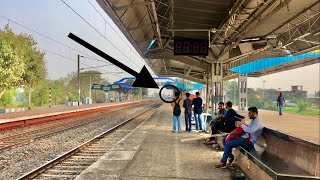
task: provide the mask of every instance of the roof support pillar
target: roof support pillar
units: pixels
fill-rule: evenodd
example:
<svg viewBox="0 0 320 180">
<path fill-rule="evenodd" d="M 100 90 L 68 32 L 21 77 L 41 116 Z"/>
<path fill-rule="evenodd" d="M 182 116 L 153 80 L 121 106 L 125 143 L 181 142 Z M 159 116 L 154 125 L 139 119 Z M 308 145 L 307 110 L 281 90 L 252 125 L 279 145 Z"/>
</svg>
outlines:
<svg viewBox="0 0 320 180">
<path fill-rule="evenodd" d="M 212 110 L 211 108 L 212 116 L 212 117 L 216 116 L 214 114 L 217 110 L 217 106 L 219 102 L 223 101 L 223 67 L 222 69 L 223 64 L 221 63 L 212 63 L 211 74 L 211 88 L 212 86 L 211 93 L 211 103 Z"/>
<path fill-rule="evenodd" d="M 239 91 L 238 106 L 238 110 L 246 110 L 248 106 L 247 97 L 247 74 L 239 74 L 238 77 L 238 87 Z"/>
</svg>

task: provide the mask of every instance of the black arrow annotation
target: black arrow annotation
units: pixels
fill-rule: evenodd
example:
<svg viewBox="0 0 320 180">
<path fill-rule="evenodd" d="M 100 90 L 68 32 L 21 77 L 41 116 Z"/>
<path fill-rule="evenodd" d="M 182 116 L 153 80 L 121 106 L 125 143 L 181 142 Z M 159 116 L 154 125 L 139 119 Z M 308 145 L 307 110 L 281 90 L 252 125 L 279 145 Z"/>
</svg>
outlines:
<svg viewBox="0 0 320 180">
<path fill-rule="evenodd" d="M 144 65 L 142 69 L 139 74 L 133 70 L 115 59 L 102 51 L 98 49 L 92 45 L 73 34 L 71 33 L 69 33 L 68 37 L 78 43 L 95 53 L 108 61 L 113 64 L 130 74 L 135 77 L 136 77 L 136 79 L 132 85 L 134 87 L 154 88 L 160 89 L 156 83 L 145 66 Z"/>
</svg>

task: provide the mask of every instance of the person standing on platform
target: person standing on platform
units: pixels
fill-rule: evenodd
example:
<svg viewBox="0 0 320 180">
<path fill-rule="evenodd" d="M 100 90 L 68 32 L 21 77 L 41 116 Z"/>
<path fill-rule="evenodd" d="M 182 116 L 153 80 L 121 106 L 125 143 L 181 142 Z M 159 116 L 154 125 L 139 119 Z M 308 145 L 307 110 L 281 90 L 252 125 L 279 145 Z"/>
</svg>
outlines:
<svg viewBox="0 0 320 180">
<path fill-rule="evenodd" d="M 279 106 L 279 115 L 282 115 L 282 109 L 285 103 L 285 100 L 283 96 L 282 97 L 282 93 L 281 92 L 277 99 L 277 106 Z"/>
<path fill-rule="evenodd" d="M 192 104 L 193 106 L 194 104 L 194 116 L 196 125 L 196 129 L 198 132 L 198 130 L 202 131 L 202 122 L 201 118 L 202 110 L 202 104 L 203 102 L 199 92 L 196 92 L 196 98 L 193 99 Z"/>
<path fill-rule="evenodd" d="M 185 109 L 185 119 L 186 131 L 190 132 L 191 130 L 191 117 L 192 111 L 191 113 L 192 101 L 188 98 L 190 97 L 190 93 L 186 93 L 186 98 L 183 102 L 183 106 Z"/>
<path fill-rule="evenodd" d="M 248 114 L 250 119 L 252 119 L 250 123 L 246 126 L 243 122 L 239 121 L 242 118 L 238 118 L 237 122 L 238 126 L 242 128 L 245 133 L 242 134 L 241 137 L 234 139 L 230 140 L 226 142 L 226 137 L 222 139 L 224 146 L 224 150 L 223 155 L 220 161 L 213 167 L 218 168 L 226 168 L 227 165 L 232 165 L 234 160 L 234 157 L 232 153 L 232 148 L 238 147 L 240 146 L 247 150 L 248 151 L 253 151 L 254 149 L 254 144 L 261 135 L 263 133 L 263 129 L 264 127 L 262 122 L 258 117 L 258 109 L 255 107 L 252 107 L 248 108 Z"/>
<path fill-rule="evenodd" d="M 174 99 L 177 99 L 175 101 L 171 103 L 171 105 L 173 108 L 172 125 L 173 125 L 172 130 L 173 133 L 177 132 L 176 131 L 176 123 L 177 121 L 178 129 L 179 134 L 181 131 L 180 117 L 181 113 L 182 100 L 179 97 L 180 93 L 179 92 L 175 92 L 175 96 Z"/>
</svg>

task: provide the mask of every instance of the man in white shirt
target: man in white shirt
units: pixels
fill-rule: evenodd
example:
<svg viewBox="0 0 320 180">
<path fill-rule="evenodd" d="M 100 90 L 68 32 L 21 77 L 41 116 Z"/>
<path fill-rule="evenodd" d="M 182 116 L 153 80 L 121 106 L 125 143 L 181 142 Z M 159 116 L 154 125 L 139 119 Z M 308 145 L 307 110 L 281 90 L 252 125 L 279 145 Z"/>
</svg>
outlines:
<svg viewBox="0 0 320 180">
<path fill-rule="evenodd" d="M 252 119 L 252 121 L 247 125 L 246 125 L 241 122 L 241 127 L 244 131 L 243 135 L 239 138 L 231 140 L 227 142 L 225 142 L 225 137 L 223 140 L 224 147 L 224 151 L 222 159 L 213 167 L 217 168 L 224 168 L 228 165 L 233 163 L 234 157 L 232 154 L 232 148 L 234 148 L 240 146 L 246 149 L 250 150 L 254 148 L 254 146 L 253 145 L 262 133 L 264 127 L 262 122 L 258 117 L 258 109 L 255 107 L 250 107 L 248 110 L 248 114 L 250 119 Z M 245 141 L 246 137 L 247 139 L 249 134 L 250 138 L 250 141 Z"/>
</svg>

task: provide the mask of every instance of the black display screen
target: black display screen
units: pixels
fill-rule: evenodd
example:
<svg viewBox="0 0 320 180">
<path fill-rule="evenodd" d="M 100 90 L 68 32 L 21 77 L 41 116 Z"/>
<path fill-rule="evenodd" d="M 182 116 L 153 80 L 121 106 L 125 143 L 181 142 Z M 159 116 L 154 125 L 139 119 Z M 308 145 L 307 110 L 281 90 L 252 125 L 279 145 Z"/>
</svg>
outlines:
<svg viewBox="0 0 320 180">
<path fill-rule="evenodd" d="M 203 56 L 207 56 L 208 54 L 208 48 L 209 44 L 208 40 L 190 39 L 174 39 L 174 55 L 184 55 Z"/>
</svg>

